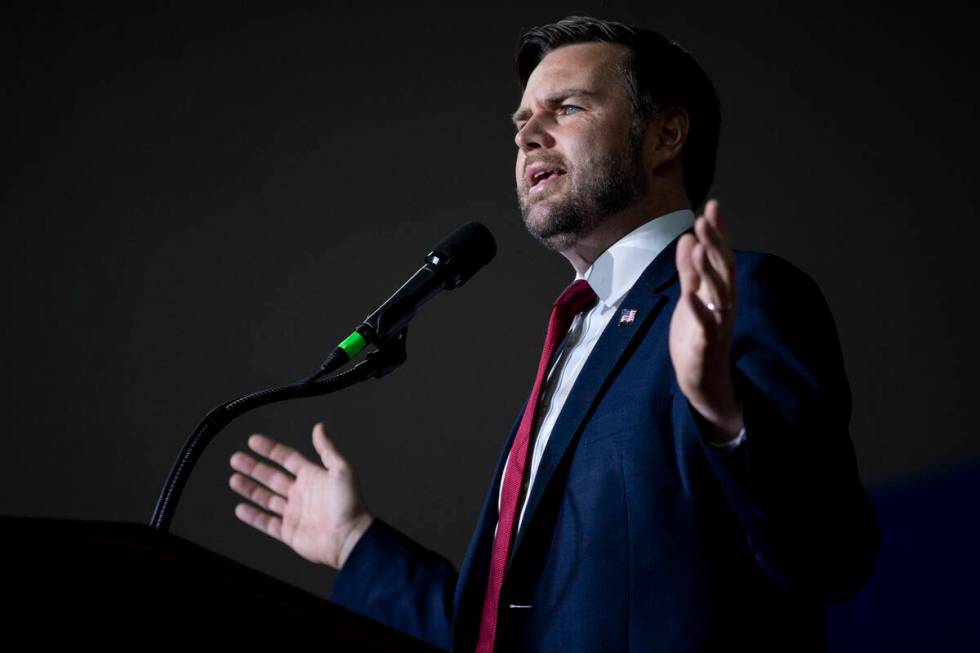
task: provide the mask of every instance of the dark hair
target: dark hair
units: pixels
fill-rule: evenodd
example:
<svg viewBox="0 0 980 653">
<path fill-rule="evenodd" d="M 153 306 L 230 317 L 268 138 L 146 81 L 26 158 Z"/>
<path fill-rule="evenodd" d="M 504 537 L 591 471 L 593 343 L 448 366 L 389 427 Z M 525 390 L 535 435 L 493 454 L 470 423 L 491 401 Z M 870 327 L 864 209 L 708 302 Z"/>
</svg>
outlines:
<svg viewBox="0 0 980 653">
<path fill-rule="evenodd" d="M 630 55 L 623 64 L 624 85 L 632 108 L 634 128 L 641 130 L 660 112 L 676 107 L 685 108 L 690 120 L 689 132 L 683 148 L 683 170 L 685 190 L 695 210 L 704 202 L 714 177 L 720 127 L 720 106 L 713 84 L 693 57 L 679 45 L 655 31 L 585 16 L 570 16 L 555 23 L 527 30 L 519 41 L 516 63 L 522 91 L 534 69 L 549 52 L 559 47 L 576 43 L 605 42 L 622 45 L 629 49 Z"/>
</svg>

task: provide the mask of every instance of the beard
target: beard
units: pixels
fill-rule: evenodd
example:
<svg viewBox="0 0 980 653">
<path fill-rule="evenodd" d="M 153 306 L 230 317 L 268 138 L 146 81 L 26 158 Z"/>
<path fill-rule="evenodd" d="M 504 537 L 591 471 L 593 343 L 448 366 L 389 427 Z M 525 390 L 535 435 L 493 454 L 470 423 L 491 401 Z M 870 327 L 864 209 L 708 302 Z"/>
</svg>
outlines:
<svg viewBox="0 0 980 653">
<path fill-rule="evenodd" d="M 642 172 L 642 136 L 634 129 L 630 129 L 626 145 L 618 151 L 591 157 L 566 171 L 568 187 L 564 193 L 531 202 L 526 188 L 518 187 L 518 198 L 525 226 L 534 238 L 548 248 L 557 251 L 566 250 L 590 234 L 610 216 L 627 208 L 641 197 L 645 190 L 645 181 Z M 538 215 L 536 220 L 531 219 L 532 210 Z"/>
</svg>

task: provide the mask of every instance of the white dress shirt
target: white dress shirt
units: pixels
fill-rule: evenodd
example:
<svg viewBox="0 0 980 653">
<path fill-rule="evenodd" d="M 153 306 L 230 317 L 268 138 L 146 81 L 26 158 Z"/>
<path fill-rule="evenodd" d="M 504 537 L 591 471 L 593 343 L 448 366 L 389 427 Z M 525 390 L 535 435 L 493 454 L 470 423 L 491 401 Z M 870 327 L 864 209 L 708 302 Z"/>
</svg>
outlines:
<svg viewBox="0 0 980 653">
<path fill-rule="evenodd" d="M 515 532 L 519 529 L 541 459 L 549 440 L 551 432 L 574 383 L 602 333 L 613 317 L 618 314 L 622 300 L 651 262 L 678 236 L 694 224 L 694 212 L 685 209 L 669 213 L 649 221 L 623 237 L 599 256 L 585 273 L 576 275 L 576 279 L 586 279 L 598 297 L 593 308 L 576 316 L 550 370 L 542 388 L 531 442 L 532 446 L 529 478 Z M 722 446 L 734 449 L 744 438 L 744 429 L 734 441 Z M 502 477 L 498 499 L 498 513 L 502 495 L 503 481 Z M 504 475 L 508 469 L 505 462 Z"/>
</svg>

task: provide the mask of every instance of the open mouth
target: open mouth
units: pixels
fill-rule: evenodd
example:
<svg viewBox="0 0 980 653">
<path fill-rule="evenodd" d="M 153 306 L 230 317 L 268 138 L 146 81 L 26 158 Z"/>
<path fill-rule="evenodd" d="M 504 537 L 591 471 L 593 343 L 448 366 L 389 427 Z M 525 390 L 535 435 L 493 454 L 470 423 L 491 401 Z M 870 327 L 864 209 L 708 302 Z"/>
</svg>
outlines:
<svg viewBox="0 0 980 653">
<path fill-rule="evenodd" d="M 530 177 L 530 188 L 544 187 L 550 185 L 550 182 L 559 177 L 566 174 L 565 170 L 558 168 L 551 168 L 535 171 Z"/>
</svg>

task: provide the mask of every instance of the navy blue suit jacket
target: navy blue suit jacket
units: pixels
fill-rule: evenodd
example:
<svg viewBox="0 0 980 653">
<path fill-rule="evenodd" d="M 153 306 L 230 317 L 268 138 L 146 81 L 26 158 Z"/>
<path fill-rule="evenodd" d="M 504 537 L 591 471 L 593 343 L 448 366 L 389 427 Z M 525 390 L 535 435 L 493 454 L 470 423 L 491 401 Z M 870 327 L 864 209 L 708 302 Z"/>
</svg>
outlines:
<svg viewBox="0 0 980 653">
<path fill-rule="evenodd" d="M 835 327 L 824 297 L 811 279 L 784 260 L 766 254 L 737 252 L 738 304 L 732 349 L 736 390 L 742 405 L 747 439 L 732 452 L 709 446 L 697 415 L 678 388 L 668 349 L 669 323 L 680 290 L 675 263 L 676 240 L 651 263 L 620 305 L 638 310 L 634 323 L 619 326 L 614 318 L 600 338 L 573 387 L 544 452 L 501 589 L 497 651 L 583 652 L 736 650 L 743 646 L 788 650 L 821 649 L 824 635 L 824 604 L 852 596 L 869 576 L 878 547 L 877 523 L 871 503 L 860 481 L 848 430 L 850 395 Z M 458 573 L 447 560 L 415 543 L 381 520 L 374 521 L 337 576 L 333 601 L 443 648 L 472 652 L 478 631 L 497 512 L 499 481 L 517 424 L 505 443 L 468 550 Z"/>
</svg>

